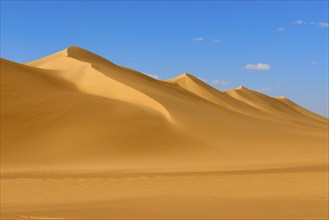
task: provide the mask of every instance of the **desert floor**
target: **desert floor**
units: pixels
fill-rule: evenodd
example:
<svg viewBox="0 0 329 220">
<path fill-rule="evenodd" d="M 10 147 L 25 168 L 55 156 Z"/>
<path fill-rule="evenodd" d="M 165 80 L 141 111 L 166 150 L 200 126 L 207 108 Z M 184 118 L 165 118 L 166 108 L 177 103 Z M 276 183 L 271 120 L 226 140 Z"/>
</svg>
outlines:
<svg viewBox="0 0 329 220">
<path fill-rule="evenodd" d="M 297 167 L 260 170 L 208 171 L 165 171 L 161 170 L 153 171 L 120 171 L 104 172 L 49 170 L 7 170 L 2 173 L 1 188 L 1 218 L 6 219 L 328 219 L 328 177 L 327 168 L 323 166 Z"/>
</svg>

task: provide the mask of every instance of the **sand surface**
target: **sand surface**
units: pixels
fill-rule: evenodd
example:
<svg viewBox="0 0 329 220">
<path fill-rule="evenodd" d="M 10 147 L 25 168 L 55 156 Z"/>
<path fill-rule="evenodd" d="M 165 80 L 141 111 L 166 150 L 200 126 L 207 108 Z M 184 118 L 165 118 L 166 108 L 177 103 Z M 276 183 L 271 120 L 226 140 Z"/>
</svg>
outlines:
<svg viewBox="0 0 329 220">
<path fill-rule="evenodd" d="M 70 48 L 32 62 L 21 64 L 1 58 L 1 217 L 7 219 L 199 219 L 328 219 L 328 119 L 309 111 L 284 97 L 271 97 L 243 87 L 227 91 L 216 90 L 190 74 L 186 73 L 169 80 L 157 80 L 131 69 L 117 65 L 97 55 L 78 47 Z"/>
</svg>

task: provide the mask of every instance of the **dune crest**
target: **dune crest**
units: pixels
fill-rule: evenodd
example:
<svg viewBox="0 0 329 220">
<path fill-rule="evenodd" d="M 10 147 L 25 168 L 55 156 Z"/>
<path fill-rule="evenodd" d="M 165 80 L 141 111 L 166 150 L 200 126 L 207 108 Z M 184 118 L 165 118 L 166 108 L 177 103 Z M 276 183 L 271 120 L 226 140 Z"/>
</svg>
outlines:
<svg viewBox="0 0 329 220">
<path fill-rule="evenodd" d="M 317 125 L 327 127 L 326 123 L 327 119 L 315 114 L 315 115 L 311 117 L 311 114 L 307 113 L 301 110 L 299 111 L 296 110 L 298 105 L 291 102 L 289 105 L 288 102 L 282 100 L 287 100 L 285 97 L 277 98 L 270 97 L 261 93 L 254 91 L 242 86 L 232 90 L 223 91 L 228 95 L 238 100 L 254 107 L 275 117 L 281 118 L 285 121 L 300 123 L 317 124 Z M 321 123 L 314 122 L 314 120 L 321 122 Z"/>
<path fill-rule="evenodd" d="M 75 46 L 70 47 L 58 52 L 37 60 L 30 62 L 24 64 L 40 68 L 62 70 L 69 69 L 73 69 L 85 63 L 102 67 L 103 66 L 116 66 L 116 65 L 102 57 L 89 51 L 79 47 Z"/>
<path fill-rule="evenodd" d="M 83 92 L 90 94 L 128 102 L 150 108 L 160 113 L 169 120 L 172 120 L 169 112 L 163 105 L 146 94 L 120 82 L 114 78 L 108 77 L 101 71 L 104 69 L 108 71 L 121 71 L 121 67 L 116 65 L 102 57 L 86 50 L 75 46 L 72 46 L 62 51 L 38 60 L 26 64 L 28 65 L 39 68 L 58 70 L 57 75 L 66 80 L 72 83 Z"/>
<path fill-rule="evenodd" d="M 287 98 L 283 96 L 279 96 L 281 97 L 276 98 L 292 108 L 304 115 L 308 117 L 313 118 L 322 122 L 327 123 L 328 123 L 328 119 L 322 116 L 316 114 L 298 105 Z"/>
<path fill-rule="evenodd" d="M 210 86 L 201 80 L 187 73 L 181 75 L 172 79 L 166 80 L 171 83 L 176 84 L 190 92 L 204 99 L 221 107 L 245 114 L 250 115 L 257 117 L 264 114 L 256 108 L 252 107 L 252 106 L 233 98 L 225 93 Z"/>
</svg>

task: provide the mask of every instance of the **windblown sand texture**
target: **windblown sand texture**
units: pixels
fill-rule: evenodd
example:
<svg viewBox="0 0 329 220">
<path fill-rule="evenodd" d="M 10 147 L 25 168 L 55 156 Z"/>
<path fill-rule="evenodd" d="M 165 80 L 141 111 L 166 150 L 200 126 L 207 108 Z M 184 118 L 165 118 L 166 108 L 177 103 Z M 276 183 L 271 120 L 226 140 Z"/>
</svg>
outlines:
<svg viewBox="0 0 329 220">
<path fill-rule="evenodd" d="M 328 219 L 328 119 L 307 110 L 284 97 L 273 98 L 244 87 L 222 92 L 187 73 L 168 80 L 157 80 L 131 69 L 117 65 L 99 56 L 81 48 L 75 46 L 32 62 L 21 64 L 1 58 L 1 217 L 7 219 L 208 219 Z"/>
</svg>

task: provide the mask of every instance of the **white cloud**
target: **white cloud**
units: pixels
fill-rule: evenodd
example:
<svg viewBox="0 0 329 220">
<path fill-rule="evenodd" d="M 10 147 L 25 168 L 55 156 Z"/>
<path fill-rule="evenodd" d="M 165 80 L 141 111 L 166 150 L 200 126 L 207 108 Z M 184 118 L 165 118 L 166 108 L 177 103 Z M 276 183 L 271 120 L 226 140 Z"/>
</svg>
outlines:
<svg viewBox="0 0 329 220">
<path fill-rule="evenodd" d="M 321 63 L 318 61 L 312 61 L 311 64 L 315 65 Z"/>
<path fill-rule="evenodd" d="M 258 91 L 262 92 L 266 92 L 271 91 L 271 88 L 267 87 L 265 87 L 258 90 Z"/>
<path fill-rule="evenodd" d="M 226 81 L 217 80 L 213 80 L 212 79 L 211 84 L 221 86 L 226 86 L 232 84 L 230 82 Z"/>
<path fill-rule="evenodd" d="M 145 73 L 143 71 L 144 74 L 155 79 L 160 79 L 160 77 L 158 75 Z"/>
<path fill-rule="evenodd" d="M 213 39 L 213 43 L 217 44 L 221 43 L 221 40 L 217 39 Z"/>
<path fill-rule="evenodd" d="M 197 37 L 192 39 L 195 41 L 204 41 L 206 39 L 203 37 Z"/>
<path fill-rule="evenodd" d="M 295 21 L 294 20 L 293 24 L 302 25 L 313 25 L 317 24 L 319 26 L 323 28 L 327 28 L 329 27 L 329 23 L 327 22 L 319 22 L 317 23 L 313 21 L 311 22 L 307 22 L 303 20 L 300 19 Z"/>
<path fill-rule="evenodd" d="M 268 64 L 259 63 L 257 64 L 248 64 L 244 66 L 244 69 L 253 70 L 262 71 L 266 71 L 271 69 L 271 66 Z"/>
<path fill-rule="evenodd" d="M 283 85 L 283 82 L 279 81 L 280 82 L 277 82 L 278 87 L 279 86 Z"/>
<path fill-rule="evenodd" d="M 276 29 L 278 30 L 276 31 L 281 32 L 285 30 L 285 28 L 284 27 L 280 27 Z"/>
<path fill-rule="evenodd" d="M 306 24 L 306 22 L 300 19 L 299 19 L 294 22 L 292 23 L 295 24 L 299 25 Z"/>
<path fill-rule="evenodd" d="M 324 28 L 325 28 L 329 27 L 329 23 L 327 22 L 321 22 L 317 24 L 321 27 Z"/>
</svg>

